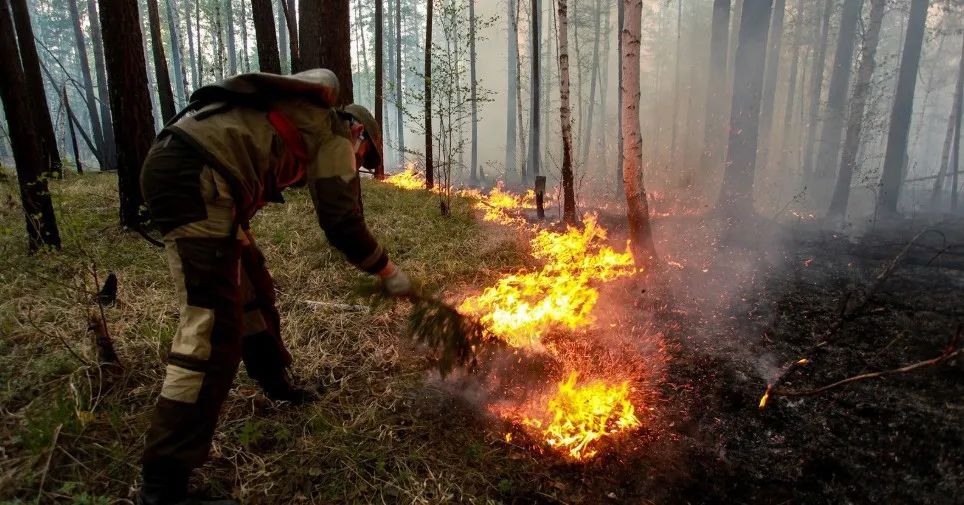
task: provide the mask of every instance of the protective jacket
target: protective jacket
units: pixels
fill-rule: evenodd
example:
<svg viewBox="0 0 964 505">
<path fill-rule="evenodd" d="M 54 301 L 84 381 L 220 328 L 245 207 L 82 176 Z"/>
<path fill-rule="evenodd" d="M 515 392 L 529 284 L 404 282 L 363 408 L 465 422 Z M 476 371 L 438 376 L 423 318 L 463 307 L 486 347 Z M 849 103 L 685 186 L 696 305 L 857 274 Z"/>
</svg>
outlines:
<svg viewBox="0 0 964 505">
<path fill-rule="evenodd" d="M 344 253 L 353 264 L 374 274 L 387 264 L 387 256 L 365 225 L 360 198 L 359 182 L 347 114 L 332 106 L 338 91 L 338 79 L 328 70 L 316 69 L 289 76 L 262 74 L 244 74 L 198 90 L 191 96 L 193 105 L 163 129 L 148 156 L 141 178 L 142 190 L 152 214 L 152 221 L 164 234 L 184 224 L 207 218 L 199 175 L 204 166 L 212 167 L 227 183 L 235 204 L 235 220 L 243 227 L 266 202 L 282 202 L 280 190 L 304 179 L 311 194 L 318 221 L 330 243 Z"/>
</svg>

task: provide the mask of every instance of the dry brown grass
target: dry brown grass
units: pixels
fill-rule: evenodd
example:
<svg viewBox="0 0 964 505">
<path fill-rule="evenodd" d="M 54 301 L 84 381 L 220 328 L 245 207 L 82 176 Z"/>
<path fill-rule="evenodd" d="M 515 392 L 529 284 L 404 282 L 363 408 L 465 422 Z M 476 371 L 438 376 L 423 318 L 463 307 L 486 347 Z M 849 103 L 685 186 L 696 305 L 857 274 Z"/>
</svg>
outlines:
<svg viewBox="0 0 964 505">
<path fill-rule="evenodd" d="M 270 405 L 242 371 L 226 404 L 210 462 L 198 472 L 197 485 L 218 493 L 229 493 L 247 503 L 436 503 L 456 500 L 483 503 L 506 496 L 525 476 L 518 459 L 501 444 L 501 431 L 454 397 L 429 385 L 426 356 L 401 337 L 405 306 L 371 313 L 348 313 L 309 307 L 303 300 L 357 303 L 352 294 L 365 275 L 352 270 L 326 242 L 315 223 L 309 199 L 304 191 L 293 191 L 286 205 L 268 207 L 252 225 L 277 282 L 286 341 L 295 358 L 294 372 L 304 383 L 324 386 L 323 400 L 300 409 Z M 11 182 L 3 183 L 0 214 L 0 429 L 0 502 L 127 503 L 137 485 L 138 461 L 152 405 L 162 379 L 164 356 L 176 324 L 176 300 L 160 250 L 116 226 L 116 178 L 105 174 L 91 174 L 51 184 L 65 245 L 64 251 L 27 256 L 19 206 Z M 401 266 L 428 284 L 455 291 L 525 260 L 519 242 L 510 236 L 495 239 L 482 233 L 466 202 L 457 200 L 453 218 L 439 219 L 437 202 L 422 192 L 407 192 L 371 182 L 364 187 L 368 222 Z M 110 331 L 126 369 L 123 377 L 105 390 L 86 331 L 95 268 L 101 280 L 112 270 L 120 279 L 119 304 L 106 311 Z"/>
</svg>

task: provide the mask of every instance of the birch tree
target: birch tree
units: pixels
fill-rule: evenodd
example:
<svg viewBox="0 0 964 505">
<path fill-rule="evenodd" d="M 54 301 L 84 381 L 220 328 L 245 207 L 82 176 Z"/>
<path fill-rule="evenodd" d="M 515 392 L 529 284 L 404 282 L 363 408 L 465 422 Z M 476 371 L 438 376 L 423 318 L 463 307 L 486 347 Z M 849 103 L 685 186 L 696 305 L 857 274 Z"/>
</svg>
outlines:
<svg viewBox="0 0 964 505">
<path fill-rule="evenodd" d="M 563 219 L 567 224 L 576 225 L 576 220 L 573 176 L 572 135 L 572 122 L 569 102 L 570 86 L 568 44 L 568 11 L 567 0 L 557 0 L 558 24 L 558 56 L 560 75 L 560 115 L 563 150 L 562 177 L 563 193 Z"/>
</svg>

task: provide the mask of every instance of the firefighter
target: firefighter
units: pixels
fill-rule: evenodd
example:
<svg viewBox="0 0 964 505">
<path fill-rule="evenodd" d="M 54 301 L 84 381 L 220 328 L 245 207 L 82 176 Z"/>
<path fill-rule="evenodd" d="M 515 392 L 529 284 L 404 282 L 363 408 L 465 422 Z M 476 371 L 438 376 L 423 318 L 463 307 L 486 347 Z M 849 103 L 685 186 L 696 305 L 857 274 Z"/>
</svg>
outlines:
<svg viewBox="0 0 964 505">
<path fill-rule="evenodd" d="M 188 476 L 207 458 L 221 408 L 241 362 L 269 399 L 297 404 L 313 399 L 314 393 L 294 387 L 287 371 L 292 359 L 282 340 L 273 282 L 247 223 L 267 202 L 282 202 L 281 190 L 296 184 L 307 184 L 318 221 L 330 244 L 340 250 L 355 267 L 380 277 L 387 294 L 401 296 L 412 289 L 408 276 L 392 263 L 365 224 L 361 205 L 358 167 L 374 168 L 381 164 L 382 146 L 379 126 L 368 110 L 356 104 L 337 109 L 338 80 L 329 70 L 315 69 L 289 76 L 256 73 L 240 75 L 197 90 L 191 97 L 191 104 L 162 130 L 145 159 L 140 182 L 152 225 L 162 232 L 165 255 L 177 289 L 180 309 L 178 327 L 169 352 L 165 377 L 146 438 L 140 500 L 144 505 L 188 503 Z"/>
</svg>

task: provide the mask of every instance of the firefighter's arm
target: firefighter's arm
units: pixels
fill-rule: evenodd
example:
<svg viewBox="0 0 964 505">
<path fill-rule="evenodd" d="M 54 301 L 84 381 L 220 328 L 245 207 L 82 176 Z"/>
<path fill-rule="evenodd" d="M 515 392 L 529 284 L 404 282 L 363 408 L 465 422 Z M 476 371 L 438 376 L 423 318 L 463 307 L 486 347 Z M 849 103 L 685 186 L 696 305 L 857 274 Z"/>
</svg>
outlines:
<svg viewBox="0 0 964 505">
<path fill-rule="evenodd" d="M 343 253 L 351 263 L 360 269 L 373 274 L 383 273 L 390 266 L 388 257 L 383 248 L 371 234 L 365 223 L 360 200 L 359 179 L 356 173 L 349 176 L 336 176 L 311 179 L 308 183 L 319 224 L 324 232 L 330 244 Z"/>
</svg>

